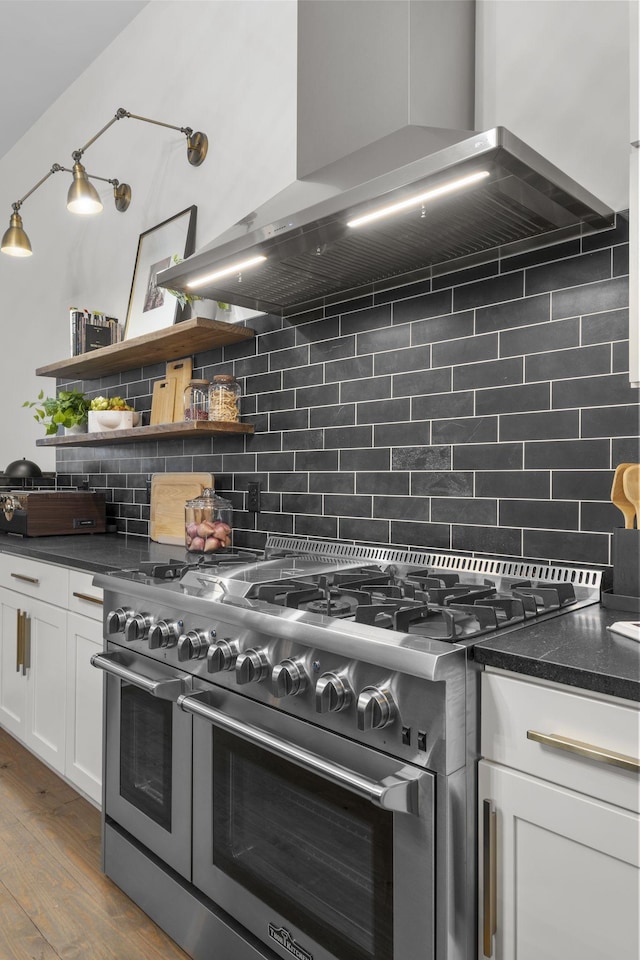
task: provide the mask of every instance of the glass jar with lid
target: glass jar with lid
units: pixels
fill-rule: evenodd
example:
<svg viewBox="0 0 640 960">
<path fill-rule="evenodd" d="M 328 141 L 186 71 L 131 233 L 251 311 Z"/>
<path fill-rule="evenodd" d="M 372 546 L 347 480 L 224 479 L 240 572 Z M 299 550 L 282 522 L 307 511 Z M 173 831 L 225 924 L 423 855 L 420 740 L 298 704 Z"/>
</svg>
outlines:
<svg viewBox="0 0 640 960">
<path fill-rule="evenodd" d="M 216 421 L 238 422 L 240 418 L 240 406 L 241 388 L 234 376 L 221 374 L 214 376 L 209 389 L 209 420 Z"/>
<path fill-rule="evenodd" d="M 185 545 L 188 552 L 201 553 L 211 553 L 232 545 L 232 505 L 230 501 L 216 495 L 212 488 L 205 488 L 200 495 L 186 502 L 185 507 Z"/>
<path fill-rule="evenodd" d="M 205 379 L 192 379 L 184 390 L 183 398 L 184 421 L 209 420 L 209 381 Z"/>
</svg>

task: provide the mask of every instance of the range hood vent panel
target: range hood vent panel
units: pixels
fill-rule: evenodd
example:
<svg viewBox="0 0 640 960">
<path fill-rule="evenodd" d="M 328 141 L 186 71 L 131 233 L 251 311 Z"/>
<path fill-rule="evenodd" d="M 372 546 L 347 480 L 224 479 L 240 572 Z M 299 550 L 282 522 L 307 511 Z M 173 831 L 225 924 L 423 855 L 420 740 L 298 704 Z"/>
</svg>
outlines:
<svg viewBox="0 0 640 960">
<path fill-rule="evenodd" d="M 260 211 L 215 243 L 158 276 L 159 285 L 187 291 L 190 281 L 260 253 L 268 259 L 239 276 L 227 276 L 192 288 L 200 296 L 268 312 L 299 312 L 357 289 L 374 291 L 401 277 L 427 276 L 463 266 L 611 226 L 614 221 L 614 213 L 503 128 L 495 128 L 444 149 L 420 161 L 415 160 L 368 181 L 301 208 L 266 222 Z M 487 170 L 491 175 L 473 186 L 426 203 L 423 217 L 419 207 L 356 229 L 345 226 L 352 216 L 479 170 Z M 313 178 L 322 183 L 322 170 Z M 269 214 L 278 204 L 268 203 Z"/>
</svg>

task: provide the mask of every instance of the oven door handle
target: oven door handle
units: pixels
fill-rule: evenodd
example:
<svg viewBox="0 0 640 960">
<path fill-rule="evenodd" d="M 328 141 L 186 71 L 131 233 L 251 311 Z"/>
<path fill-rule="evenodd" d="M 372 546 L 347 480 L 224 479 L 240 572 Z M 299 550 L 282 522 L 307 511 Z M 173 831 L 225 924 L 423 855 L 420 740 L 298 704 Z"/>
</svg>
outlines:
<svg viewBox="0 0 640 960">
<path fill-rule="evenodd" d="M 161 680 L 153 680 L 130 669 L 118 662 L 116 653 L 94 654 L 90 660 L 92 666 L 102 670 L 108 674 L 130 683 L 138 687 L 156 698 L 165 700 L 176 701 L 181 694 L 185 693 L 186 687 L 185 678 L 169 678 Z"/>
<path fill-rule="evenodd" d="M 179 697 L 177 703 L 182 710 L 203 718 L 216 726 L 301 767 L 361 797 L 386 810 L 419 815 L 419 782 L 426 774 L 411 767 L 402 767 L 379 782 L 364 776 L 251 724 L 238 720 L 198 699 L 199 694 L 191 695 L 186 694 Z"/>
</svg>

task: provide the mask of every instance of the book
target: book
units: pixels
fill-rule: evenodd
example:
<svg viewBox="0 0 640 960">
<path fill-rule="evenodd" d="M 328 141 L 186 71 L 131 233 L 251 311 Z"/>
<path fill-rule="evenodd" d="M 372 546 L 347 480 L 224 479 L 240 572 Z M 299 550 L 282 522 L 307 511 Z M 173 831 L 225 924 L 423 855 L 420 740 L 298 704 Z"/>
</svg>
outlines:
<svg viewBox="0 0 640 960">
<path fill-rule="evenodd" d="M 113 342 L 112 337 L 112 331 L 109 326 L 86 322 L 82 325 L 82 334 L 81 353 L 89 352 L 111 344 Z"/>
<path fill-rule="evenodd" d="M 122 341 L 122 327 L 116 318 L 106 316 L 100 312 L 90 312 L 86 309 L 82 310 L 72 307 L 70 311 L 70 347 L 72 357 L 106 346 Z"/>
</svg>

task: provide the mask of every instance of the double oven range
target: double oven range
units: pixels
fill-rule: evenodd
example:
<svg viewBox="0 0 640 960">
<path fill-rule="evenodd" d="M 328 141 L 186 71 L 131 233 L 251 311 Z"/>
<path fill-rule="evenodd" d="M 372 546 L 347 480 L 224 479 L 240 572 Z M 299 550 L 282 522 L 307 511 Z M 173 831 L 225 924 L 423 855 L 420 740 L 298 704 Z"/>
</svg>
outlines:
<svg viewBox="0 0 640 960">
<path fill-rule="evenodd" d="M 103 865 L 106 873 L 196 960 L 467 960 L 476 955 L 476 763 L 478 755 L 478 670 L 470 654 L 474 642 L 495 631 L 523 629 L 534 618 L 550 618 L 599 600 L 600 572 L 555 566 L 273 537 L 260 557 L 241 550 L 193 564 L 172 563 L 95 576 L 105 593 L 105 650 L 91 661 L 106 674 Z"/>
</svg>

